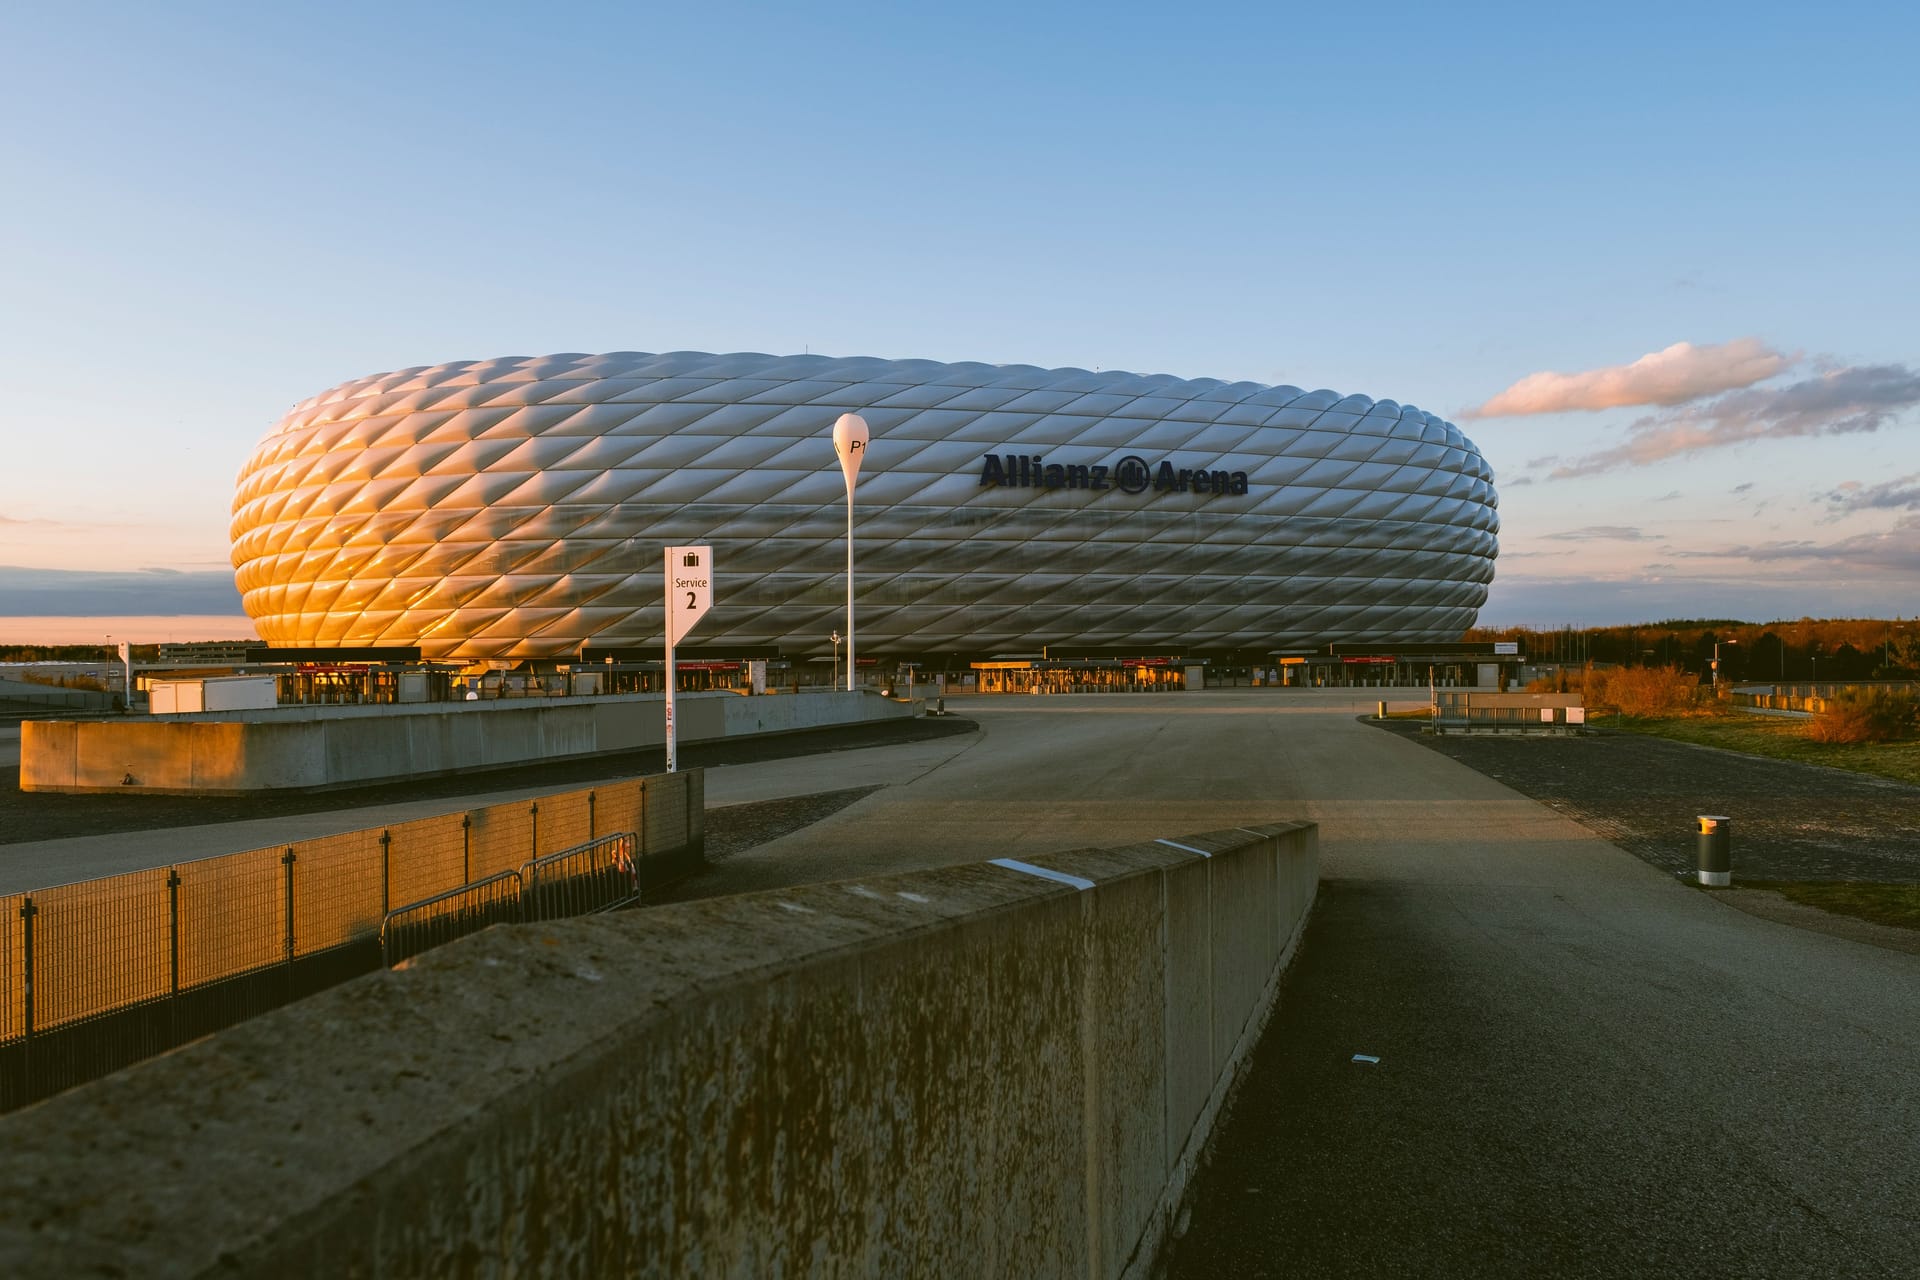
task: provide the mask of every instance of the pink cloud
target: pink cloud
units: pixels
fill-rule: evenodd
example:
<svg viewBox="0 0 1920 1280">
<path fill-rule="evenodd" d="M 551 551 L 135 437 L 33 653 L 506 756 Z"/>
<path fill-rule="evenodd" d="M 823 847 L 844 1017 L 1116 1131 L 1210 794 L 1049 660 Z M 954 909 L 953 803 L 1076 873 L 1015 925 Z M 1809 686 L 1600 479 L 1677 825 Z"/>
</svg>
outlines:
<svg viewBox="0 0 1920 1280">
<path fill-rule="evenodd" d="M 1839 435 L 1874 432 L 1920 404 L 1920 372 L 1899 364 L 1840 368 L 1776 388 L 1760 388 L 1728 393 L 1701 405 L 1644 417 L 1631 424 L 1622 444 L 1558 464 L 1550 473 L 1552 480 L 1576 477 L 1631 466 L 1644 466 L 1678 455 L 1748 443 L 1759 439 Z"/>
<path fill-rule="evenodd" d="M 1788 369 L 1798 360 L 1775 351 L 1751 336 L 1718 345 L 1697 346 L 1683 341 L 1626 364 L 1573 373 L 1542 371 L 1524 377 L 1476 409 L 1465 411 L 1462 416 L 1473 418 L 1529 415 L 1579 410 L 1594 411 L 1624 406 L 1649 405 L 1670 406 L 1748 386 Z"/>
</svg>

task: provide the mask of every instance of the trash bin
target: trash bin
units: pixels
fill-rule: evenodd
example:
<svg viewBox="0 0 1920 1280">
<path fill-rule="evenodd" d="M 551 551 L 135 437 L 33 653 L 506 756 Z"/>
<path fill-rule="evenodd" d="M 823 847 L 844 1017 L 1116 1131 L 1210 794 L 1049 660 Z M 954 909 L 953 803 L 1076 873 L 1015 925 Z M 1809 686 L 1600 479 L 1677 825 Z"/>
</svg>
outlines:
<svg viewBox="0 0 1920 1280">
<path fill-rule="evenodd" d="M 1730 887 L 1730 818 L 1718 815 L 1699 815 L 1697 842 L 1698 881 L 1701 885 L 1709 887 Z"/>
</svg>

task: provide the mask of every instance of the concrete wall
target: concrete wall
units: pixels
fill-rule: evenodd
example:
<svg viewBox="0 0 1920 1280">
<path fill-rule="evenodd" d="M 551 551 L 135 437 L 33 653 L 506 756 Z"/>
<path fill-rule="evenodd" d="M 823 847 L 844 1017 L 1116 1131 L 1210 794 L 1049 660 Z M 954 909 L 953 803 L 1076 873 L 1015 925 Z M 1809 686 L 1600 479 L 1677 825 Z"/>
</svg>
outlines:
<svg viewBox="0 0 1920 1280">
<path fill-rule="evenodd" d="M 107 721 L 46 721 L 22 725 L 21 788 L 27 791 L 232 794 L 271 789 L 320 789 L 645 748 L 664 745 L 663 699 L 657 695 L 495 701 L 411 706 L 300 707 Z M 681 744 L 911 717 L 912 705 L 862 691 L 755 697 L 726 693 L 682 694 L 676 703 Z"/>
<path fill-rule="evenodd" d="M 500 1274 L 571 1276 L 1137 1276 L 1149 1273 L 1228 1087 L 1263 1025 L 1318 884 L 1315 828 L 1278 823 L 1178 839 L 1209 858 L 1158 842 L 1033 859 L 1085 882 L 1084 890 L 990 862 L 858 883 L 818 885 L 546 925 L 496 928 L 0 1120 L 0 1273 L 311 1277 Z"/>
</svg>

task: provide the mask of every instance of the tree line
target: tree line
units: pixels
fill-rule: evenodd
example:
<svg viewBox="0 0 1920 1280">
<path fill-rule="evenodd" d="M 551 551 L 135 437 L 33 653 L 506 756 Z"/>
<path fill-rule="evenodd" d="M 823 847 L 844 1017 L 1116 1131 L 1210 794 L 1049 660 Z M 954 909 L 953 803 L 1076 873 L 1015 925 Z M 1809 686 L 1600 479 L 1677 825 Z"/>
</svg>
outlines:
<svg viewBox="0 0 1920 1280">
<path fill-rule="evenodd" d="M 1724 680 L 1836 682 L 1920 677 L 1920 619 L 1796 619 L 1757 623 L 1726 619 L 1678 619 L 1618 626 L 1579 628 L 1473 628 L 1463 637 L 1470 641 L 1517 641 L 1531 662 L 1680 668 L 1708 679 L 1717 643 Z"/>
</svg>

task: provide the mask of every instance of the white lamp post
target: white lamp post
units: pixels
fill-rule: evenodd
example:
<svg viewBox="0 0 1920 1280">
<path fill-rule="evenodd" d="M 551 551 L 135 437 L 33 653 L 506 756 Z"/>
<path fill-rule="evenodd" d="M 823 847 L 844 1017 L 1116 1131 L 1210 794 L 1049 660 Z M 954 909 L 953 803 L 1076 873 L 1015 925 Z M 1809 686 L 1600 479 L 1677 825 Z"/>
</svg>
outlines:
<svg viewBox="0 0 1920 1280">
<path fill-rule="evenodd" d="M 855 632 L 853 545 L 853 517 L 855 484 L 869 439 L 869 430 L 864 420 L 858 414 L 846 413 L 838 417 L 832 432 L 833 443 L 844 474 L 847 494 L 847 612 L 848 692 L 854 691 L 856 665 L 854 636 Z"/>
</svg>

